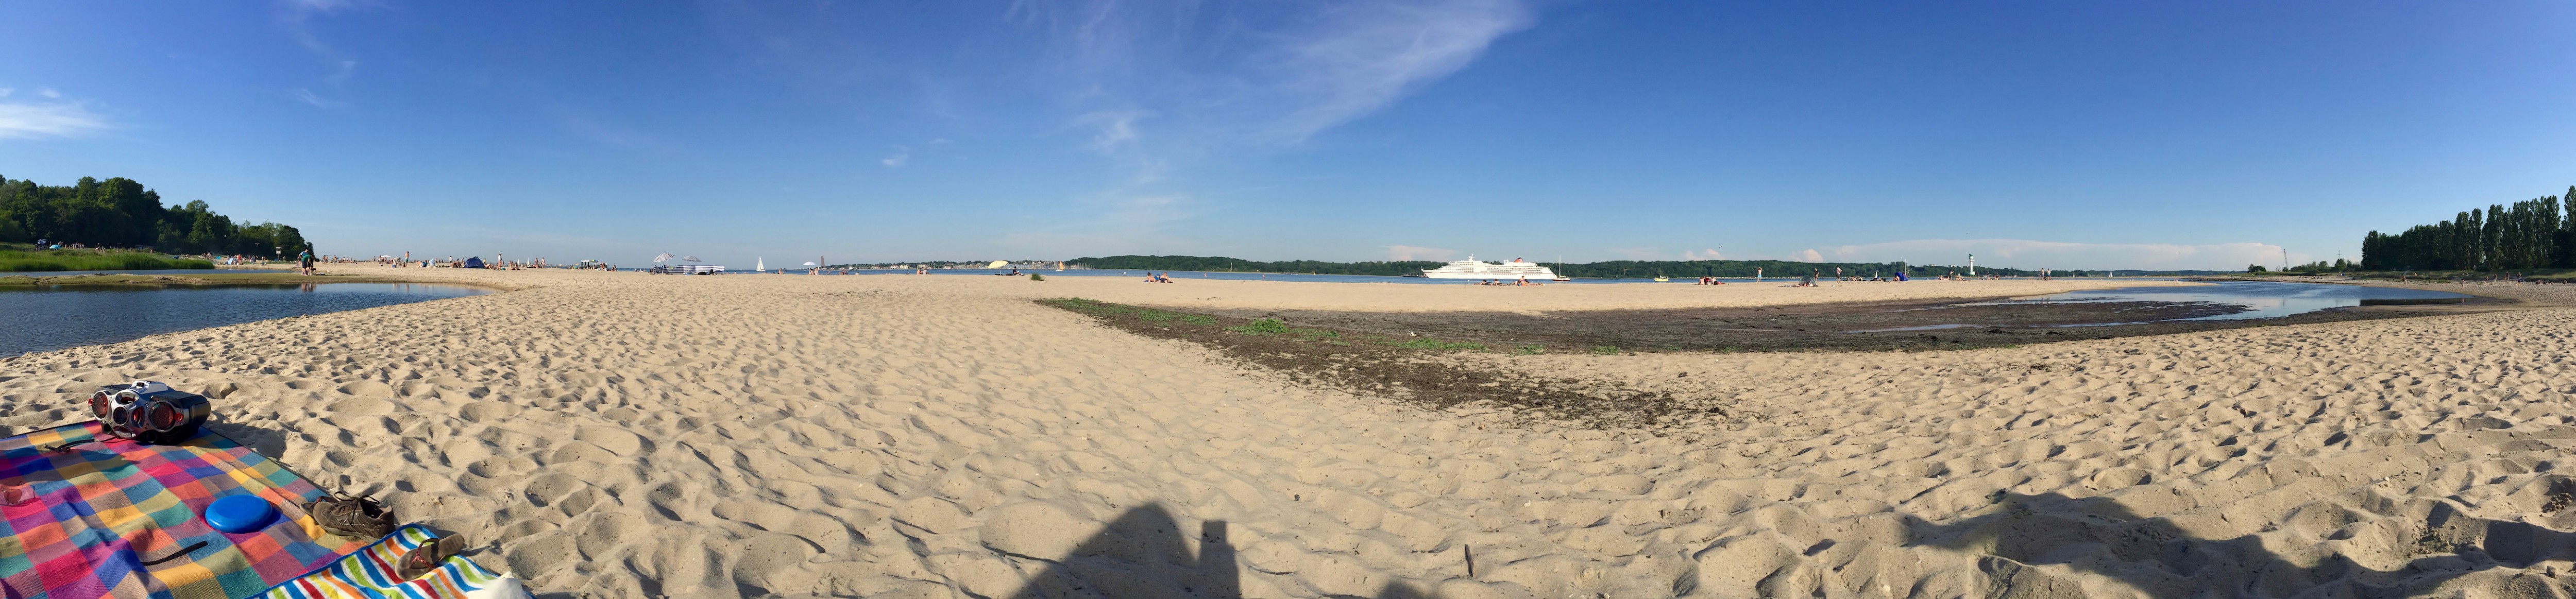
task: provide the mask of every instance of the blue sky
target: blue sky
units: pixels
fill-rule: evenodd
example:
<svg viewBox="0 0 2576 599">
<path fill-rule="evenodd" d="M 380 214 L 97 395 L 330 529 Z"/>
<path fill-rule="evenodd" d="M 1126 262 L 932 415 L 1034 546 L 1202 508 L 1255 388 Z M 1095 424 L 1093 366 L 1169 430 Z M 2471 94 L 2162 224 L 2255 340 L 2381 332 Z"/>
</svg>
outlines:
<svg viewBox="0 0 2576 599">
<path fill-rule="evenodd" d="M 2576 5 L 2563 2 L 2363 3 L 2339 2 L 1529 2 L 1513 0 L 1386 0 L 1355 2 L 450 2 L 305 0 L 267 3 L 11 3 L 0 8 L 0 175 L 61 185 L 82 176 L 137 178 L 173 201 L 205 199 L 226 215 L 296 224 L 327 253 L 590 258 L 639 264 L 658 252 L 697 254 L 718 263 L 1053 258 L 1139 253 L 1331 260 L 1481 258 L 1903 260 L 2065 268 L 2218 268 L 2355 255 L 2360 234 L 2443 219 L 2464 208 L 2560 193 L 2576 181 Z"/>
</svg>

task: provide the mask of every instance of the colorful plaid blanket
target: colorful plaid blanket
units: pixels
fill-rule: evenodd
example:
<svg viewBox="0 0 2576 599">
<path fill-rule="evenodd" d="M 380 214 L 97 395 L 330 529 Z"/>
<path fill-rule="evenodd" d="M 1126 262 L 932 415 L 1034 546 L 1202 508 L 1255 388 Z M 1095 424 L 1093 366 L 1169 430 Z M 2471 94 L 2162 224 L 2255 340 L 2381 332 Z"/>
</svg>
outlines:
<svg viewBox="0 0 2576 599">
<path fill-rule="evenodd" d="M 528 597 L 517 578 L 495 573 L 461 557 L 450 557 L 439 569 L 410 580 L 398 579 L 396 565 L 403 554 L 436 538 L 433 533 L 417 525 L 406 525 L 382 540 L 312 573 L 270 589 L 263 599 L 523 599 Z"/>
<path fill-rule="evenodd" d="M 146 445 L 102 435 L 97 422 L 52 428 L 0 439 L 0 563 L 0 588 L 9 598 L 56 599 L 136 598 L 173 599 L 235 599 L 252 596 L 359 549 L 368 541 L 324 534 L 299 506 L 323 495 L 313 484 L 220 435 L 205 432 L 181 445 Z M 280 508 L 280 521 L 254 533 L 230 534 L 214 530 L 198 516 L 214 499 L 239 494 L 257 495 Z"/>
</svg>

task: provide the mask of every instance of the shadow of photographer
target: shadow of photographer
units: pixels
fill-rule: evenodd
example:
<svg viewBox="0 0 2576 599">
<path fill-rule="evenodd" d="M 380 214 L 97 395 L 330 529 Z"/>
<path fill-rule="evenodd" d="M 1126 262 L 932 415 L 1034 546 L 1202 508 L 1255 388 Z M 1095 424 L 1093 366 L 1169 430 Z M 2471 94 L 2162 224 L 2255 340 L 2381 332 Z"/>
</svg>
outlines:
<svg viewBox="0 0 2576 599">
<path fill-rule="evenodd" d="M 2151 597 L 2258 596 L 2402 596 L 2422 593 L 2452 579 L 2499 568 L 2518 569 L 2540 562 L 2576 559 L 2576 535 L 2521 522 L 2478 518 L 2461 513 L 2447 500 L 2390 501 L 2380 507 L 2388 514 L 2340 528 L 2327 538 L 2349 540 L 2336 547 L 2292 548 L 2276 553 L 2254 534 L 2221 539 L 2196 537 L 2168 517 L 2140 518 L 2109 497 L 2075 498 L 2053 494 L 2006 496 L 1999 511 L 1947 524 L 1907 517 L 1908 547 L 1934 547 L 1977 552 L 1976 566 L 1987 578 L 1984 591 L 1990 596 L 2041 597 L 2082 597 L 2080 583 L 2029 566 L 2058 565 L 2110 578 Z M 2513 572 L 2507 586 L 2566 586 L 2555 579 Z M 2349 508 L 2320 500 L 2299 509 L 2344 510 Z M 2378 553 L 2370 561 L 2390 569 L 2374 569 L 2347 554 Z"/>
</svg>

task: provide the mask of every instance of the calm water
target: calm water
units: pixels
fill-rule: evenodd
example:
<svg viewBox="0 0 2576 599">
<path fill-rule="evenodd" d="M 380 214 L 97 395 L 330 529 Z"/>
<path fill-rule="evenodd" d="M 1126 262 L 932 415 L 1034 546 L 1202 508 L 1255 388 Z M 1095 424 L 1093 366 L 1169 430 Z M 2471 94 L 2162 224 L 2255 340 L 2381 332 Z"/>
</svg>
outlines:
<svg viewBox="0 0 2576 599">
<path fill-rule="evenodd" d="M 2446 292 L 2336 284 L 2230 281 L 2209 286 L 2125 288 L 2055 294 L 2038 298 L 1997 302 L 1990 304 L 2097 302 L 2201 302 L 2234 304 L 2248 307 L 2247 312 L 2194 318 L 2183 320 L 2218 320 L 2280 317 L 2332 308 L 2361 305 L 2366 300 L 2419 300 L 2464 299 L 2472 296 Z"/>
<path fill-rule="evenodd" d="M 0 327 L 0 355 L 120 342 L 155 334 L 306 315 L 490 293 L 483 289 L 444 285 L 384 283 L 323 283 L 302 285 L 272 285 L 189 288 L 56 287 L 48 289 L 0 291 L 0 313 L 7 324 Z"/>
<path fill-rule="evenodd" d="M 1471 285 L 1482 280 L 1446 279 L 1364 275 L 1331 275 L 1180 271 L 1152 271 L 1166 274 L 1177 281 L 1202 279 L 1328 282 L 1356 282 Z M 1044 270 L 1032 271 L 1049 277 L 1066 276 L 1099 276 L 1143 279 L 1144 270 L 1109 270 L 1081 269 L 1061 271 Z M 1785 277 L 1766 277 L 1762 279 L 1721 277 L 1717 280 L 1730 284 L 1757 284 L 1784 285 L 1797 283 L 1798 276 Z M 1008 269 L 933 269 L 932 273 L 938 275 L 977 275 L 986 276 L 1009 273 Z M 1570 282 L 1587 284 L 1604 283 L 1652 283 L 1651 277 L 1629 278 L 1578 278 Z M 895 275 L 910 274 L 909 270 L 860 270 L 853 273 L 861 275 Z M 1695 284 L 1697 275 L 1687 276 L 1672 276 L 1667 284 Z M 1824 280 L 1824 284 L 1832 285 L 1865 283 Z M 804 275 L 805 270 L 791 269 L 787 274 Z"/>
<path fill-rule="evenodd" d="M 290 270 L 219 269 L 218 269 L 188 269 L 184 270 L 101 270 L 79 271 L 20 271 L 0 272 L 0 276 L 28 276 L 41 277 L 101 274 L 168 275 L 196 275 L 250 273 L 283 273 L 294 272 Z"/>
</svg>

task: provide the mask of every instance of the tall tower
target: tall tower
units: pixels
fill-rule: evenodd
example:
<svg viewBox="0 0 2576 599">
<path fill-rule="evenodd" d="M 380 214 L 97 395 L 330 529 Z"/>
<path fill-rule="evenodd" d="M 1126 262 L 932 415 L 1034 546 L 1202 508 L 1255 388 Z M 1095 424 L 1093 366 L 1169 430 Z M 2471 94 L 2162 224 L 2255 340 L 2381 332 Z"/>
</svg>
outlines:
<svg viewBox="0 0 2576 599">
<path fill-rule="evenodd" d="M 1972 278 L 1975 274 L 1975 259 L 1973 254 L 1967 254 L 1968 262 L 1968 273 Z"/>
</svg>

